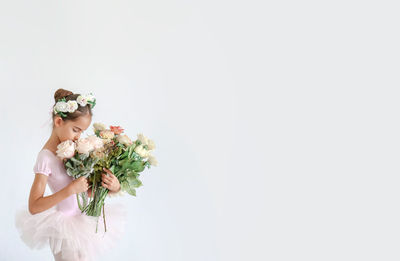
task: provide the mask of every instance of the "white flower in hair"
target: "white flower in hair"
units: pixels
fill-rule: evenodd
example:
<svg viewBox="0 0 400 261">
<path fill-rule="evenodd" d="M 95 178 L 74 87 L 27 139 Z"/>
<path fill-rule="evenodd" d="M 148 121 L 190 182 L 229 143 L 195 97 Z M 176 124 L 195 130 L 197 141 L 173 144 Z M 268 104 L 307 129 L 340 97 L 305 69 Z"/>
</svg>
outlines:
<svg viewBox="0 0 400 261">
<path fill-rule="evenodd" d="M 94 101 L 95 99 L 94 95 L 91 93 L 87 94 L 84 96 L 88 101 Z"/>
<path fill-rule="evenodd" d="M 90 94 L 80 95 L 77 97 L 77 102 L 82 106 L 86 106 L 88 102 L 91 103 L 89 102 L 94 102 L 95 98 L 91 93 Z"/>
<path fill-rule="evenodd" d="M 79 103 L 79 105 L 84 106 L 88 105 L 87 104 L 87 100 L 84 96 L 80 95 L 77 97 L 77 103 Z"/>
<path fill-rule="evenodd" d="M 79 106 L 79 105 L 84 106 L 88 104 L 90 104 L 93 109 L 96 104 L 96 99 L 92 93 L 84 95 L 79 95 L 76 100 L 72 100 L 66 101 L 65 97 L 59 99 L 53 109 L 54 113 L 54 114 L 58 114 L 62 117 L 66 117 L 68 115 L 64 114 L 67 112 L 71 113 L 77 110 Z"/>
<path fill-rule="evenodd" d="M 73 112 L 78 108 L 78 105 L 76 101 L 74 100 L 69 100 L 67 103 L 68 112 L 72 113 Z"/>
<path fill-rule="evenodd" d="M 67 112 L 68 110 L 68 105 L 67 103 L 63 101 L 59 101 L 59 103 L 58 101 L 54 108 L 55 111 L 63 112 Z"/>
</svg>

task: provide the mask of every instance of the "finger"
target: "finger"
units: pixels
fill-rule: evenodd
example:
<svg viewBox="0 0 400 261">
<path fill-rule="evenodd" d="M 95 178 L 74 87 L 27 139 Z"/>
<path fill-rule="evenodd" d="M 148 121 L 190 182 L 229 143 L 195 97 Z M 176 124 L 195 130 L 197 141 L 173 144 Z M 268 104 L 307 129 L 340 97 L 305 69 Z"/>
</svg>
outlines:
<svg viewBox="0 0 400 261">
<path fill-rule="evenodd" d="M 106 188 L 108 188 L 108 185 L 103 182 L 102 181 L 102 186 Z"/>
<path fill-rule="evenodd" d="M 113 174 L 109 169 L 105 168 L 102 169 L 108 173 L 108 174 L 113 175 Z"/>
<path fill-rule="evenodd" d="M 112 181 L 111 177 L 109 177 L 103 174 L 102 178 L 103 180 L 104 182 L 104 180 L 111 181 Z"/>
</svg>

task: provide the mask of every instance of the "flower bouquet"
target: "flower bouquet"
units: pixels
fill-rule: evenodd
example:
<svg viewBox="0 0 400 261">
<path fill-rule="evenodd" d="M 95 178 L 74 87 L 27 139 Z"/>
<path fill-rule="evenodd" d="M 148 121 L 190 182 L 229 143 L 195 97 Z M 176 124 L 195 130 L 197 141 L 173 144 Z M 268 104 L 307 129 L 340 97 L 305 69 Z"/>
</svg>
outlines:
<svg viewBox="0 0 400 261">
<path fill-rule="evenodd" d="M 57 156 L 63 160 L 66 170 L 68 175 L 76 179 L 82 176 L 86 178 L 92 174 L 94 170 L 94 166 L 101 158 L 97 156 L 104 146 L 102 139 L 94 135 L 79 140 L 75 142 L 71 140 L 64 141 L 57 146 Z M 87 192 L 82 192 L 84 193 L 76 194 L 79 208 L 82 210 L 83 207 L 80 202 L 79 198 L 81 197 L 84 205 L 87 205 L 88 195 L 87 197 Z"/>
<path fill-rule="evenodd" d="M 87 177 L 91 185 L 92 197 L 88 201 L 87 191 L 77 196 L 79 208 L 89 216 L 99 217 L 102 209 L 104 214 L 104 202 L 109 190 L 101 185 L 101 177 L 104 168 L 109 169 L 118 179 L 121 185 L 120 191 L 136 196 L 136 189 L 143 185 L 139 178 L 142 171 L 147 167 L 159 165 L 156 158 L 151 154 L 155 148 L 155 142 L 139 133 L 136 140 L 132 141 L 127 135 L 123 134 L 124 130 L 119 126 L 111 126 L 108 130 L 105 125 L 101 123 L 93 124 L 95 134 L 79 140 L 75 142 L 68 140 L 58 145 L 57 155 L 64 160 L 64 164 L 68 175 L 77 178 L 83 176 Z"/>
</svg>

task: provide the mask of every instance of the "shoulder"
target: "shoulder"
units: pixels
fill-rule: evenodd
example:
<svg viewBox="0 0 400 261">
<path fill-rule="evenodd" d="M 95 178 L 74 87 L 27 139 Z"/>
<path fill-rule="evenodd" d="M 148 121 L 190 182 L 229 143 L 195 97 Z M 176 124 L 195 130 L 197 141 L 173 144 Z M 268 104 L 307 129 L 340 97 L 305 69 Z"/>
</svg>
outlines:
<svg viewBox="0 0 400 261">
<path fill-rule="evenodd" d="M 39 173 L 43 174 L 47 176 L 51 175 L 52 163 L 54 160 L 55 155 L 50 151 L 45 149 L 42 149 L 37 155 L 35 164 L 33 169 L 35 173 Z"/>
</svg>

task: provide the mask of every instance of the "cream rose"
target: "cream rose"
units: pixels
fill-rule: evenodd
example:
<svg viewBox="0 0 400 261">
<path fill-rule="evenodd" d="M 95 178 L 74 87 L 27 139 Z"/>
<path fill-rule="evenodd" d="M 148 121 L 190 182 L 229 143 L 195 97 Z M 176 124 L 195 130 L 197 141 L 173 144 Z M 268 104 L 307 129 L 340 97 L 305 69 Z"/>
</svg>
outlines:
<svg viewBox="0 0 400 261">
<path fill-rule="evenodd" d="M 104 130 L 102 131 L 101 131 L 99 135 L 101 136 L 99 137 L 106 139 L 110 139 L 114 138 L 114 134 L 115 136 L 114 132 L 113 132 L 109 130 Z"/>
<path fill-rule="evenodd" d="M 107 129 L 105 125 L 101 123 L 94 123 L 93 126 L 95 131 L 98 130 L 98 131 L 102 131 Z"/>
<path fill-rule="evenodd" d="M 140 146 L 135 147 L 134 151 L 138 154 L 143 158 L 144 158 L 148 157 L 149 153 L 149 151 L 144 148 L 143 145 L 138 145 Z"/>
<path fill-rule="evenodd" d="M 77 142 L 77 146 L 76 148 L 78 152 L 84 154 L 89 154 L 93 149 L 94 151 L 94 147 L 90 140 L 87 138 L 80 138 Z"/>
<path fill-rule="evenodd" d="M 154 156 L 150 154 L 148 156 L 148 162 L 151 164 L 149 165 L 158 166 L 158 162 Z"/>
<path fill-rule="evenodd" d="M 58 145 L 56 153 L 58 157 L 62 159 L 67 158 L 67 159 L 73 157 L 75 153 L 75 143 L 71 140 L 66 140 Z"/>
<path fill-rule="evenodd" d="M 137 135 L 137 139 L 144 145 L 146 145 L 148 142 L 147 136 L 146 138 L 142 133 L 140 133 Z"/>
<path fill-rule="evenodd" d="M 92 135 L 87 138 L 92 145 L 95 150 L 99 149 L 103 147 L 103 140 L 100 138 L 94 135 Z"/>
<path fill-rule="evenodd" d="M 126 135 L 118 135 L 117 137 L 117 141 L 124 145 L 128 146 L 132 144 L 133 143 L 131 139 Z"/>
<path fill-rule="evenodd" d="M 150 139 L 149 140 L 148 138 L 147 143 L 148 150 L 154 150 L 156 148 L 155 145 L 154 141 Z"/>
<path fill-rule="evenodd" d="M 99 150 L 95 150 L 93 153 L 94 156 L 98 158 L 102 158 L 105 157 L 105 153 L 103 151 Z"/>
</svg>

